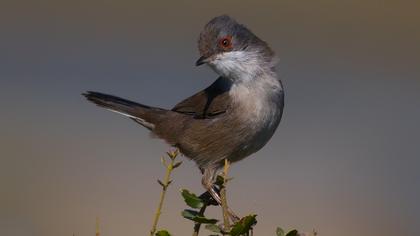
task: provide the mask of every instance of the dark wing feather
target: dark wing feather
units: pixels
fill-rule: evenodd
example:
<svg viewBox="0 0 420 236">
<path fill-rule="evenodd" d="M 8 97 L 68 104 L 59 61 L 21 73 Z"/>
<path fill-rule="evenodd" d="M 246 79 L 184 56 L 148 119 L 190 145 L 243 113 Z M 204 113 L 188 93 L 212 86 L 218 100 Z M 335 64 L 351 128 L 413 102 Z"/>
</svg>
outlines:
<svg viewBox="0 0 420 236">
<path fill-rule="evenodd" d="M 173 111 L 194 116 L 195 118 L 200 119 L 210 118 L 226 112 L 230 104 L 230 97 L 228 92 L 232 85 L 231 81 L 220 76 L 214 83 L 207 88 L 184 100 L 177 104 L 172 110 Z"/>
</svg>

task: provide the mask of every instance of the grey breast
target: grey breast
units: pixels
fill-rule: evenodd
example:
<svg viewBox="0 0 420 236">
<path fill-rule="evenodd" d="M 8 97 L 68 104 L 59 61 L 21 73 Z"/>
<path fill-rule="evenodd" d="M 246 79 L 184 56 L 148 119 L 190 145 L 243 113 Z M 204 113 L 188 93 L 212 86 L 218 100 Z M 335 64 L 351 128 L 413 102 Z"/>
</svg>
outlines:
<svg viewBox="0 0 420 236">
<path fill-rule="evenodd" d="M 158 124 L 154 133 L 180 149 L 183 154 L 197 163 L 199 167 L 205 167 L 211 165 L 220 165 L 225 157 L 232 161 L 237 161 L 260 149 L 272 136 L 281 116 L 282 105 L 274 104 L 277 108 L 269 107 L 269 111 L 278 111 L 269 117 L 258 126 L 254 126 L 255 119 L 249 117 L 251 122 L 247 122 L 241 119 L 245 116 L 250 116 L 250 112 L 246 111 L 244 107 L 237 103 L 231 93 L 232 88 L 232 84 L 231 80 L 220 77 L 214 83 L 204 90 L 188 98 L 176 105 L 163 121 Z"/>
</svg>

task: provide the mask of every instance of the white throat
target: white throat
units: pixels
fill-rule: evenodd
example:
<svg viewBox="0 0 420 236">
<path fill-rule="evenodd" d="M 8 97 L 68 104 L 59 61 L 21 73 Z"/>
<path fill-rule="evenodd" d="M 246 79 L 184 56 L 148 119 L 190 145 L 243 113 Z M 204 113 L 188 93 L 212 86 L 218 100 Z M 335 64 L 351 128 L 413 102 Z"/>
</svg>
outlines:
<svg viewBox="0 0 420 236">
<path fill-rule="evenodd" d="M 258 114 L 266 112 L 263 108 L 274 109 L 282 102 L 282 97 L 283 89 L 281 83 L 278 79 L 274 69 L 275 60 L 268 61 L 261 56 L 262 54 L 255 51 L 232 51 L 216 55 L 209 63 L 209 64 L 217 73 L 226 78 L 232 80 L 233 84 L 229 93 L 238 105 L 245 105 L 249 109 Z"/>
<path fill-rule="evenodd" d="M 265 61 L 258 52 L 244 51 L 232 51 L 219 54 L 213 57 L 209 64 L 215 71 L 217 73 L 226 78 L 231 79 L 235 81 L 242 81 L 244 82 L 252 79 L 260 74 L 272 73 L 271 67 L 274 67 L 274 63 Z"/>
<path fill-rule="evenodd" d="M 234 51 L 218 55 L 212 62 L 212 67 L 221 75 L 232 80 L 232 87 L 229 92 L 236 105 L 244 109 L 247 114 L 254 114 L 254 121 L 263 123 L 266 119 L 270 120 L 279 115 L 279 110 L 283 105 L 283 90 L 282 85 L 273 68 L 273 63 L 264 61 L 257 53 L 253 53 L 241 51 Z"/>
<path fill-rule="evenodd" d="M 236 113 L 236 118 L 241 120 L 242 127 L 237 130 L 239 136 L 247 138 L 242 147 L 243 155 L 235 158 L 241 158 L 255 152 L 264 146 L 272 136 L 278 125 L 282 115 L 284 97 L 282 85 L 273 68 L 275 62 L 268 62 L 259 56 L 262 54 L 242 51 L 234 51 L 217 55 L 209 64 L 217 73 L 226 78 L 232 80 L 232 86 L 228 93 L 232 99 L 232 113 Z"/>
</svg>

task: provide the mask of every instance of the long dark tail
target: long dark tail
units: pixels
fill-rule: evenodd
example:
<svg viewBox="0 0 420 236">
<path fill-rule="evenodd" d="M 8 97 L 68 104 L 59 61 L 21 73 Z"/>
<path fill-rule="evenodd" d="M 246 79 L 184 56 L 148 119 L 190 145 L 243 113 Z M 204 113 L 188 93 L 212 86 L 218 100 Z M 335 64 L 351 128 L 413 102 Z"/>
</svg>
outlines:
<svg viewBox="0 0 420 236">
<path fill-rule="evenodd" d="M 84 96 L 90 101 L 101 107 L 103 107 L 111 111 L 121 114 L 130 118 L 147 128 L 153 130 L 157 121 L 158 123 L 161 114 L 167 110 L 148 106 L 138 103 L 134 102 L 114 96 L 97 92 L 88 91 L 88 92 L 81 94 Z"/>
</svg>

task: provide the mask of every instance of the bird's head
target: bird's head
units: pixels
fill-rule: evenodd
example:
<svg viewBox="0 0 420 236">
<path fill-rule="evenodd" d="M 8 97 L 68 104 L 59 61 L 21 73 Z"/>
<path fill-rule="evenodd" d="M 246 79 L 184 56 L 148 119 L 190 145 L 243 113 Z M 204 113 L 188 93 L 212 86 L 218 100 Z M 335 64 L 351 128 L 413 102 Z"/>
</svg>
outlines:
<svg viewBox="0 0 420 236">
<path fill-rule="evenodd" d="M 199 38 L 198 45 L 201 57 L 197 60 L 196 65 L 208 64 L 213 69 L 222 76 L 233 80 L 251 78 L 263 70 L 271 70 L 274 66 L 274 53 L 265 42 L 260 39 L 243 25 L 239 24 L 233 19 L 225 14 L 214 18 L 206 24 Z"/>
</svg>

